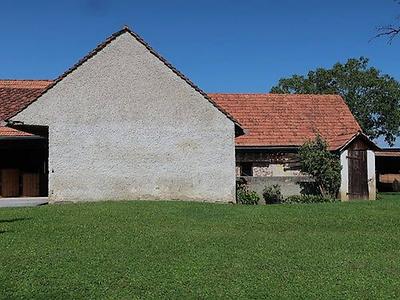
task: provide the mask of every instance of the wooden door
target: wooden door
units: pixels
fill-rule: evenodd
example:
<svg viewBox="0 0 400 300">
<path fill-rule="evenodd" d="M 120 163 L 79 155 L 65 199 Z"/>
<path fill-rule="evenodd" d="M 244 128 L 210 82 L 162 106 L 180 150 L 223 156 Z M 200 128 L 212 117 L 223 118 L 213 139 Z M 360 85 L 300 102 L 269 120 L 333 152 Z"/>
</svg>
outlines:
<svg viewBox="0 0 400 300">
<path fill-rule="evenodd" d="M 39 196 L 40 192 L 40 187 L 39 174 L 37 173 L 23 173 L 22 178 L 22 196 L 29 197 L 35 197 Z"/>
<path fill-rule="evenodd" d="M 20 184 L 19 180 L 20 174 L 18 169 L 2 169 L 1 172 L 1 196 L 4 197 L 18 197 L 19 195 Z"/>
<path fill-rule="evenodd" d="M 368 186 L 367 163 L 367 150 L 348 150 L 348 176 L 349 180 L 348 183 L 349 199 L 368 199 Z"/>
</svg>

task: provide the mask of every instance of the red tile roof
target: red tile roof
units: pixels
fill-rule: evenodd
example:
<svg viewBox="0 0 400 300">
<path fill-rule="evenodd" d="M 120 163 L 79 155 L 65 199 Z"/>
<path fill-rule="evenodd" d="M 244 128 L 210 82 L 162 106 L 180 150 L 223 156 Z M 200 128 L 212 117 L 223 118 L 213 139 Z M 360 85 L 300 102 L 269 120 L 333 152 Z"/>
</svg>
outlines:
<svg viewBox="0 0 400 300">
<path fill-rule="evenodd" d="M 0 80 L 0 122 L 7 119 L 24 108 L 36 99 L 37 96 L 48 86 L 53 82 L 49 80 Z"/>
<path fill-rule="evenodd" d="M 53 82 L 49 80 L 0 80 L 0 123 L 21 110 L 34 101 L 39 94 L 48 86 Z M 10 136 L 20 137 L 33 136 L 31 134 L 11 128 L 0 126 L 0 137 L 12 137 Z"/>
<path fill-rule="evenodd" d="M 208 94 L 212 99 L 236 118 L 247 131 L 245 135 L 236 138 L 236 145 L 241 146 L 281 146 L 285 147 L 302 145 L 305 141 L 313 139 L 318 132 L 328 143 L 331 150 L 338 149 L 355 136 L 361 129 L 342 97 L 337 95 L 275 94 Z"/>
<path fill-rule="evenodd" d="M 33 136 L 32 134 L 14 129 L 9 127 L 0 126 L 0 138 L 3 137 L 20 137 Z"/>
</svg>

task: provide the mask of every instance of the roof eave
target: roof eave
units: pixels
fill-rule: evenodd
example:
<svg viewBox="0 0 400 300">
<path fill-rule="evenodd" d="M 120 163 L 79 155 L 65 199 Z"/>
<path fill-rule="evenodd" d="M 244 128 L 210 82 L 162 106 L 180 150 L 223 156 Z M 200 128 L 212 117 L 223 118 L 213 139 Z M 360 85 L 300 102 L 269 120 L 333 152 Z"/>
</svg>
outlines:
<svg viewBox="0 0 400 300">
<path fill-rule="evenodd" d="M 0 141 L 15 140 L 44 140 L 47 138 L 35 135 L 31 135 L 33 136 L 0 136 Z"/>
<path fill-rule="evenodd" d="M 287 149 L 292 150 L 296 150 L 300 148 L 300 146 L 296 145 L 236 145 L 235 148 L 239 150 L 283 150 Z"/>
<path fill-rule="evenodd" d="M 374 142 L 370 140 L 368 136 L 363 133 L 363 132 L 360 131 L 356 133 L 348 140 L 342 145 L 331 150 L 336 151 L 342 151 L 346 149 L 355 139 L 360 137 L 364 139 L 365 142 L 369 145 L 372 150 L 377 151 L 381 150 L 381 148 L 374 143 Z"/>
</svg>

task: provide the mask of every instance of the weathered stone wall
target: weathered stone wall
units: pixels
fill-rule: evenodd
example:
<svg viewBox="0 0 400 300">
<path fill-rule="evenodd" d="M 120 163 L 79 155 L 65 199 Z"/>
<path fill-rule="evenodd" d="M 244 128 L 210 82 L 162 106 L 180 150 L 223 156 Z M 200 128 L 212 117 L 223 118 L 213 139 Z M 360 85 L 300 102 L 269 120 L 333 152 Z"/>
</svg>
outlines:
<svg viewBox="0 0 400 300">
<path fill-rule="evenodd" d="M 236 149 L 236 159 L 237 165 L 252 163 L 252 172 L 254 177 L 272 177 L 276 176 L 280 177 L 285 176 L 301 176 L 299 161 L 298 156 L 295 150 L 290 150 L 286 152 L 282 150 L 271 150 L 249 149 Z M 239 169 L 236 174 L 241 174 Z"/>
<path fill-rule="evenodd" d="M 129 33 L 124 33 L 79 67 L 12 119 L 26 124 L 49 126 L 49 196 L 52 201 L 67 200 L 75 201 L 141 199 L 173 199 L 228 202 L 235 200 L 235 167 L 234 124 L 198 92 L 151 53 Z"/>
<path fill-rule="evenodd" d="M 235 172 L 236 176 L 240 176 L 241 175 L 241 171 L 240 166 L 236 165 L 235 170 Z"/>
<path fill-rule="evenodd" d="M 299 176 L 301 175 L 299 170 L 296 170 L 288 169 L 286 164 L 281 164 L 265 163 L 259 162 L 253 164 L 253 176 L 258 177 L 270 177 L 275 176 L 279 177 L 288 176 L 292 177 L 293 176 Z"/>
<path fill-rule="evenodd" d="M 271 186 L 276 184 L 280 186 L 282 195 L 285 197 L 293 195 L 300 195 L 301 189 L 299 183 L 302 182 L 307 182 L 311 181 L 309 177 L 304 176 L 300 176 L 268 177 L 260 177 L 242 176 L 247 181 L 249 189 L 258 193 L 261 199 L 263 199 L 262 197 L 263 191 L 266 186 Z"/>
</svg>

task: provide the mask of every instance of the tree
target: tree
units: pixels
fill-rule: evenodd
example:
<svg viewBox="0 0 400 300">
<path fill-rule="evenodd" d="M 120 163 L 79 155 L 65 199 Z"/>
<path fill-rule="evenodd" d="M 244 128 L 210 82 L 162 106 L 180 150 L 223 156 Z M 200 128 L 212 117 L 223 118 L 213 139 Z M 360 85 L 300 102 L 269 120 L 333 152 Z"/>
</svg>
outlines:
<svg viewBox="0 0 400 300">
<path fill-rule="evenodd" d="M 309 72 L 306 76 L 298 75 L 294 75 L 289 78 L 284 78 L 279 80 L 278 85 L 271 88 L 271 93 L 310 94 L 339 94 L 344 98 L 350 109 L 365 133 L 372 139 L 383 136 L 389 145 L 393 145 L 395 140 L 400 133 L 400 84 L 393 77 L 381 74 L 379 70 L 368 66 L 369 59 L 362 57 L 358 59 L 349 59 L 345 64 L 337 63 L 330 69 L 319 68 Z"/>
<path fill-rule="evenodd" d="M 340 188 L 341 176 L 341 167 L 339 158 L 337 155 L 330 152 L 327 147 L 327 143 L 318 134 L 314 140 L 306 142 L 299 150 L 299 155 L 301 166 L 301 171 L 312 176 L 315 181 L 315 184 L 318 188 L 321 195 L 325 197 L 335 198 Z"/>
<path fill-rule="evenodd" d="M 377 28 L 378 33 L 376 34 L 376 38 L 384 36 L 388 37 L 388 43 L 391 44 L 394 38 L 398 36 L 400 32 L 400 26 L 394 25 L 387 25 L 385 26 L 381 26 Z"/>
<path fill-rule="evenodd" d="M 381 37 L 385 36 L 388 37 L 388 42 L 389 44 L 392 43 L 393 39 L 399 35 L 400 33 L 400 25 L 397 25 L 391 24 L 389 25 L 381 26 L 377 28 L 377 35 L 374 37 Z M 400 4 L 400 1 L 396 0 L 397 4 Z M 400 19 L 400 16 L 397 18 Z"/>
</svg>

